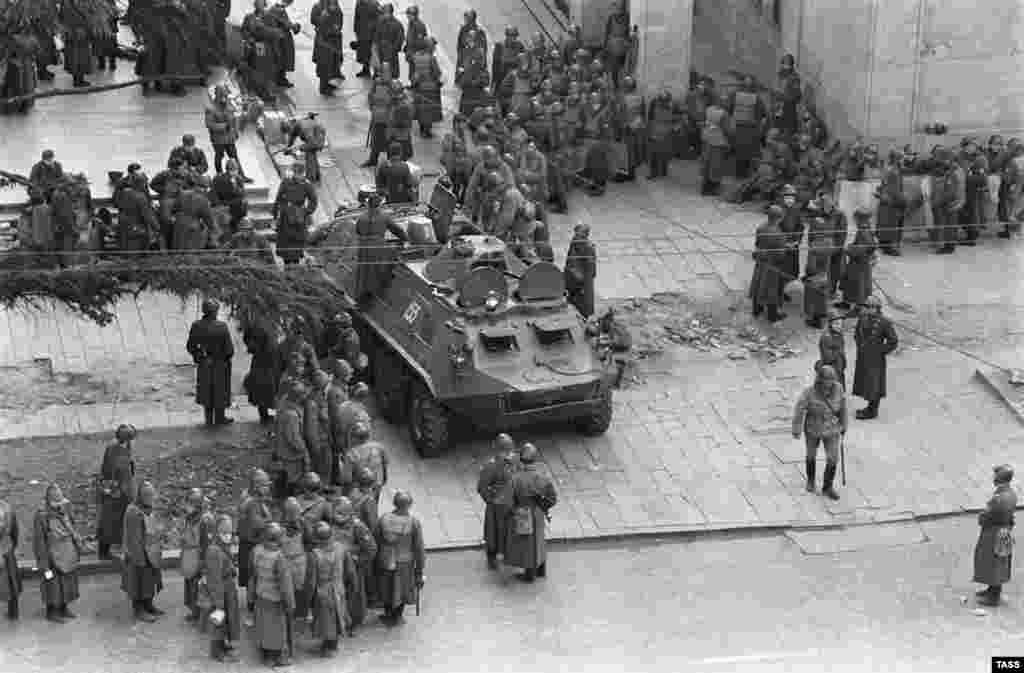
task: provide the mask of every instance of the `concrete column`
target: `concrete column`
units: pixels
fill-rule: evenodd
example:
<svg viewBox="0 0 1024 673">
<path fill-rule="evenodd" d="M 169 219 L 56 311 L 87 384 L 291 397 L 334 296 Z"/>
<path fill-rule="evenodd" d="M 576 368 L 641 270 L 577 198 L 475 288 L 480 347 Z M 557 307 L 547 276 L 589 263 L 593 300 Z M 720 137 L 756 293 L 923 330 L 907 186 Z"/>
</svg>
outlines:
<svg viewBox="0 0 1024 673">
<path fill-rule="evenodd" d="M 639 27 L 638 59 L 636 80 L 645 92 L 654 92 L 666 87 L 676 96 L 683 96 L 688 89 L 691 58 L 694 0 L 630 0 L 631 22 Z"/>
</svg>

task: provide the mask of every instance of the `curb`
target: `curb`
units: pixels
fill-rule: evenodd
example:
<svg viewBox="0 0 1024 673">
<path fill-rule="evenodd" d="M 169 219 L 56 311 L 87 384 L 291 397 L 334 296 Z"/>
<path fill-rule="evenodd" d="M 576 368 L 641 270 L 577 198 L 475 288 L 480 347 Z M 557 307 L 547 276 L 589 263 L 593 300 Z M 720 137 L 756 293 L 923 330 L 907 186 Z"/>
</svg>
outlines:
<svg viewBox="0 0 1024 673">
<path fill-rule="evenodd" d="M 631 541 L 657 541 L 667 539 L 709 539 L 743 535 L 754 536 L 778 535 L 795 531 L 801 532 L 830 531 L 913 522 L 922 523 L 978 513 L 984 509 L 980 507 L 919 515 L 909 512 L 876 520 L 856 522 L 812 523 L 778 522 L 743 525 L 646 526 L 573 537 L 550 537 L 547 541 L 551 546 L 564 547 L 587 544 L 604 544 Z M 121 573 L 122 562 L 117 558 L 110 560 L 89 559 L 81 561 L 78 571 L 81 576 L 95 576 Z M 428 546 L 426 552 L 436 554 L 477 550 L 483 548 L 483 540 L 465 540 Z M 180 564 L 181 551 L 172 549 L 165 551 L 161 565 L 163 570 L 177 569 Z M 41 572 L 31 562 L 19 561 L 19 572 L 24 579 L 38 578 Z M 1018 512 L 1024 510 L 1023 504 L 1017 507 Z"/>
<path fill-rule="evenodd" d="M 1001 400 L 1022 425 L 1024 425 L 1024 404 L 1017 398 L 1024 398 L 1024 393 L 1015 395 L 1016 389 L 1008 380 L 1005 372 L 993 368 L 979 367 L 976 371 L 976 375 L 994 394 L 997 398 Z"/>
</svg>

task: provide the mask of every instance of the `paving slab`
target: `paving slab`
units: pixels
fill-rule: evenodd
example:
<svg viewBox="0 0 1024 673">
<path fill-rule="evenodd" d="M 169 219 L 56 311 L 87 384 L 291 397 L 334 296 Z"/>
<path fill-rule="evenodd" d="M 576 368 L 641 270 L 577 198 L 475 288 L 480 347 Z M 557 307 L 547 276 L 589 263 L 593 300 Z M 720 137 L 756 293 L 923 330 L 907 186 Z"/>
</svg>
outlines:
<svg viewBox="0 0 1024 673">
<path fill-rule="evenodd" d="M 919 523 L 915 522 L 873 526 L 858 526 L 832 530 L 814 531 L 792 531 L 785 533 L 800 549 L 805 555 L 823 555 L 857 551 L 883 547 L 899 547 L 925 543 L 929 539 Z"/>
</svg>

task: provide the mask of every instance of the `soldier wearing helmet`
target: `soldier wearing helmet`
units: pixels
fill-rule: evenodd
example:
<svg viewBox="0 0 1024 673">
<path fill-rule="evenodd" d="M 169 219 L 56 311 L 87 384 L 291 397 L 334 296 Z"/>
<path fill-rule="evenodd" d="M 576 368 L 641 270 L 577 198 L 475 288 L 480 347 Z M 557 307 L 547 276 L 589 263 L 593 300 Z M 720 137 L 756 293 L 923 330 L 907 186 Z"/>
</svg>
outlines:
<svg viewBox="0 0 1024 673">
<path fill-rule="evenodd" d="M 135 501 L 128 506 L 125 515 L 123 578 L 122 587 L 132 600 L 136 621 L 152 622 L 165 612 L 155 607 L 154 600 L 162 588 L 162 547 L 161 530 L 155 511 L 158 492 L 151 482 L 145 481 L 140 484 Z"/>
<path fill-rule="evenodd" d="M 886 378 L 886 357 L 898 348 L 899 341 L 892 322 L 882 314 L 882 303 L 876 295 L 870 295 L 864 300 L 864 304 L 854 331 L 854 339 L 856 346 L 856 359 L 852 394 L 867 401 L 867 406 L 856 412 L 856 418 L 864 420 L 877 418 L 880 399 L 886 396 L 887 383 Z"/>
<path fill-rule="evenodd" d="M 647 105 L 644 96 L 638 91 L 635 79 L 631 76 L 626 75 L 621 78 L 621 86 L 619 91 L 617 108 L 618 114 L 617 125 L 622 131 L 622 136 L 627 152 L 624 178 L 630 182 L 636 179 L 636 168 L 646 160 L 647 150 Z"/>
<path fill-rule="evenodd" d="M 826 464 L 823 483 L 822 494 L 833 500 L 838 500 L 839 496 L 834 489 L 834 485 L 842 437 L 847 432 L 848 420 L 845 391 L 839 383 L 836 371 L 829 365 L 823 365 L 817 368 L 815 382 L 803 391 L 794 408 L 792 423 L 792 433 L 795 440 L 805 436 L 806 491 L 815 493 L 816 461 L 818 446 L 822 446 L 826 455 Z"/>
<path fill-rule="evenodd" d="M 349 497 L 339 496 L 332 501 L 333 515 L 331 524 L 334 538 L 351 556 L 355 566 L 355 577 L 345 596 L 351 621 L 350 630 L 362 624 L 367 612 L 369 594 L 373 593 L 373 569 L 378 547 L 372 531 L 357 517 L 355 509 Z"/>
<path fill-rule="evenodd" d="M 219 303 L 211 299 L 203 302 L 202 309 L 203 317 L 192 324 L 185 347 L 197 366 L 196 400 L 204 409 L 206 426 L 210 427 L 232 423 L 233 419 L 227 417 L 224 412 L 231 404 L 231 363 L 234 353 L 234 347 L 228 326 L 222 321 L 218 320 Z"/>
<path fill-rule="evenodd" d="M 278 478 L 279 494 L 289 496 L 295 494 L 300 478 L 311 468 L 311 459 L 305 433 L 306 405 L 309 389 L 307 385 L 300 381 L 292 381 L 288 385 L 279 404 L 276 420 L 275 446 L 274 455 L 281 466 Z"/>
<path fill-rule="evenodd" d="M 515 177 L 511 168 L 502 160 L 495 147 L 486 144 L 480 151 L 481 160 L 474 169 L 467 190 L 465 208 L 470 215 L 474 223 L 479 223 L 488 201 L 494 197 L 488 185 L 488 174 L 497 172 L 501 185 L 514 185 Z"/>
<path fill-rule="evenodd" d="M 370 530 L 375 530 L 379 516 L 378 491 L 375 476 L 371 468 L 358 466 L 346 461 L 346 465 L 352 466 L 352 484 L 347 496 L 351 501 L 357 516 Z"/>
<path fill-rule="evenodd" d="M 317 522 L 324 521 L 331 522 L 331 508 L 323 494 L 323 482 L 319 474 L 315 472 L 308 472 L 300 479 L 298 492 L 295 498 L 299 507 L 299 515 L 307 546 L 312 542 L 311 533 Z"/>
<path fill-rule="evenodd" d="M 124 512 L 135 495 L 135 466 L 132 449 L 132 443 L 136 436 L 135 426 L 122 424 L 115 430 L 115 441 L 105 448 L 100 470 L 98 486 L 98 497 L 99 507 L 97 532 L 98 554 L 100 559 L 106 560 L 111 558 L 110 551 L 111 546 L 122 544 Z"/>
<path fill-rule="evenodd" d="M 503 42 L 499 42 L 494 45 L 492 60 L 492 75 L 491 79 L 494 97 L 499 97 L 499 91 L 507 76 L 518 64 L 519 55 L 525 53 L 526 47 L 519 39 L 519 30 L 513 26 L 505 28 L 505 38 Z"/>
<path fill-rule="evenodd" d="M 390 625 L 396 625 L 401 622 L 405 605 L 417 604 L 418 594 L 424 582 L 425 551 L 421 523 L 410 511 L 414 499 L 405 491 L 397 491 L 393 499 L 394 510 L 381 517 L 378 529 L 379 546 L 377 570 L 377 578 L 384 610 L 383 620 Z"/>
<path fill-rule="evenodd" d="M 358 473 L 364 469 L 369 470 L 373 479 L 372 486 L 375 502 L 379 502 L 380 494 L 383 486 L 387 484 L 389 460 L 388 453 L 382 444 L 372 439 L 370 426 L 360 423 L 353 428 L 350 437 L 351 444 L 345 454 L 345 461 L 352 471 L 358 482 Z"/>
<path fill-rule="evenodd" d="M 817 368 L 823 365 L 829 365 L 834 369 L 841 386 L 846 390 L 846 382 L 845 375 L 847 364 L 843 328 L 844 314 L 833 308 L 828 310 L 826 328 L 821 335 L 818 342 L 819 354 L 819 359 L 815 366 Z"/>
<path fill-rule="evenodd" d="M 59 485 L 55 481 L 46 488 L 43 502 L 35 514 L 33 528 L 36 532 L 34 546 L 36 566 L 42 575 L 41 590 L 47 619 L 60 624 L 76 617 L 69 609 L 69 604 L 79 598 L 79 565 L 83 544 L 74 526 L 70 502 L 65 498 Z M 2 516 L 0 530 L 0 544 L 10 539 L 10 527 L 16 528 L 12 510 Z M 126 579 L 137 578 L 133 564 L 135 548 L 126 546 L 125 564 L 129 572 Z M 132 517 L 133 511 L 138 511 L 134 505 L 130 505 L 126 514 L 126 526 Z M 134 529 L 130 527 L 126 532 L 126 539 L 135 540 Z M 14 544 L 8 548 L 4 548 L 0 558 L 9 556 Z M 148 606 L 154 613 L 160 613 L 149 601 Z M 144 597 L 151 600 L 157 589 Z M 155 574 L 159 580 L 159 569 Z M 16 561 L 13 570 L 17 571 Z"/>
<path fill-rule="evenodd" d="M 511 512 L 509 518 L 504 555 L 504 564 L 522 569 L 519 579 L 525 582 L 533 582 L 536 577 L 546 578 L 546 525 L 550 510 L 557 504 L 557 494 L 551 480 L 537 469 L 538 451 L 534 444 L 526 443 L 521 447 L 520 456 L 521 468 L 512 475 L 510 487 L 511 495 Z"/>
<path fill-rule="evenodd" d="M 484 537 L 487 560 L 489 569 L 497 569 L 497 557 L 504 552 L 507 522 L 511 500 L 511 478 L 518 464 L 518 457 L 514 441 L 509 435 L 502 433 L 494 441 L 495 455 L 483 467 L 480 472 L 477 485 L 477 492 L 485 504 L 484 523 Z"/>
<path fill-rule="evenodd" d="M 784 209 L 775 203 L 767 208 L 768 219 L 758 227 L 756 233 L 754 256 L 755 265 L 748 295 L 752 302 L 752 314 L 757 317 L 764 313 L 768 322 L 777 322 L 787 317 L 778 310 L 781 304 L 783 281 L 782 267 L 785 251 L 786 239 L 780 225 L 785 213 Z"/>
<path fill-rule="evenodd" d="M 296 588 L 291 569 L 282 547 L 285 535 L 282 525 L 270 522 L 263 540 L 253 551 L 253 574 L 250 581 L 248 594 L 253 597 L 256 606 L 254 630 L 256 643 L 261 652 L 263 661 L 277 667 L 287 665 L 293 652 L 293 639 L 291 635 L 291 623 L 296 610 Z"/>
<path fill-rule="evenodd" d="M 843 299 L 843 306 L 855 306 L 864 302 L 873 290 L 873 261 L 877 247 L 877 241 L 871 228 L 873 212 L 866 208 L 858 208 L 854 213 L 854 220 L 857 230 L 853 240 L 846 248 L 846 260 L 845 273 L 842 281 Z"/>
<path fill-rule="evenodd" d="M 198 488 L 192 488 L 187 492 L 183 508 L 185 513 L 181 526 L 180 548 L 181 550 L 180 565 L 185 580 L 184 587 L 184 602 L 190 613 L 185 619 L 191 623 L 197 623 L 201 615 L 199 600 L 199 586 L 203 561 L 210 541 L 214 534 L 215 518 L 206 508 L 206 502 L 203 492 Z"/>
<path fill-rule="evenodd" d="M 456 68 L 462 68 L 466 66 L 471 54 L 482 51 L 485 58 L 487 53 L 487 38 L 482 28 L 479 26 L 477 12 L 471 9 L 464 12 L 464 24 L 460 28 L 456 43 L 457 57 Z"/>
<path fill-rule="evenodd" d="M 607 19 L 605 29 L 604 51 L 607 70 L 618 84 L 622 72 L 625 67 L 630 46 L 630 17 L 624 0 L 617 0 L 612 13 Z"/>
<path fill-rule="evenodd" d="M 248 492 L 239 507 L 237 527 L 238 541 L 238 585 L 244 588 L 248 586 L 252 568 L 252 551 L 263 539 L 266 526 L 271 522 L 272 484 L 269 475 L 261 469 L 256 469 L 251 472 Z M 250 595 L 246 597 L 251 612 L 253 606 L 254 596 Z"/>
</svg>

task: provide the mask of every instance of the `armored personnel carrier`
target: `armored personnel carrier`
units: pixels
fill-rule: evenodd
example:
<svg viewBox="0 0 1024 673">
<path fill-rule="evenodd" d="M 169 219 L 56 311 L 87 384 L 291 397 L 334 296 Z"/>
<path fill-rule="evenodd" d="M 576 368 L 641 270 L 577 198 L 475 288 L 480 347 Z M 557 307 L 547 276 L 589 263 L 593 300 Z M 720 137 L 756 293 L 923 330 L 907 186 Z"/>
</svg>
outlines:
<svg viewBox="0 0 1024 673">
<path fill-rule="evenodd" d="M 586 322 L 566 298 L 562 271 L 552 263 L 522 261 L 500 239 L 480 234 L 454 236 L 444 243 L 436 243 L 437 210 L 420 205 L 392 208 L 391 215 L 416 244 L 396 245 L 390 281 L 384 289 L 363 302 L 353 314 L 370 360 L 372 383 L 380 411 L 389 421 L 407 424 L 415 447 L 423 457 L 439 456 L 450 444 L 454 427 L 470 424 L 485 431 L 497 432 L 538 423 L 568 421 L 586 434 L 601 434 L 609 427 L 612 414 L 612 365 L 604 359 L 586 330 Z M 355 222 L 364 211 L 358 206 L 341 208 L 320 238 L 321 251 L 314 251 L 326 274 L 353 295 L 356 251 Z"/>
</svg>

